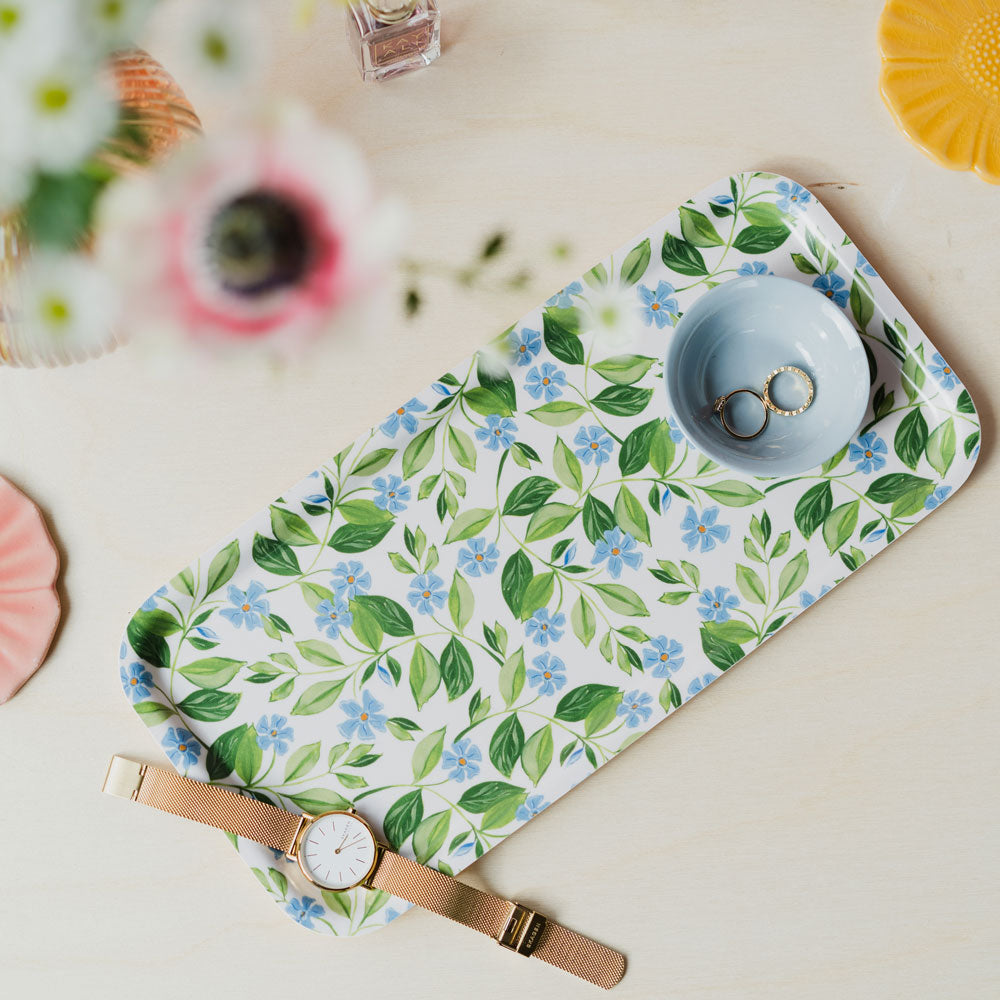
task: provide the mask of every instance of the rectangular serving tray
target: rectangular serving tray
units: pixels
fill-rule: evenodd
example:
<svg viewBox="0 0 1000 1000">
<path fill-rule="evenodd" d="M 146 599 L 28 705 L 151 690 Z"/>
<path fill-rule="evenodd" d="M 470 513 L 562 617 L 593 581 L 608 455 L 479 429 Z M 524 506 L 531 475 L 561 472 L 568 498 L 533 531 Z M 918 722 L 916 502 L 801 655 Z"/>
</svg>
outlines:
<svg viewBox="0 0 1000 1000">
<path fill-rule="evenodd" d="M 119 665 L 125 693 L 177 770 L 195 778 L 225 783 L 288 809 L 315 813 L 353 803 L 395 848 L 450 873 L 460 871 L 682 705 L 947 499 L 969 476 L 978 455 L 979 425 L 971 399 L 952 369 L 814 195 L 786 177 L 759 172 L 737 174 L 705 189 L 523 318 L 485 351 L 462 361 L 179 573 L 146 602 L 129 622 Z M 759 479 L 721 468 L 690 448 L 667 413 L 662 364 L 675 321 L 706 289 L 745 273 L 775 273 L 813 285 L 844 309 L 867 347 L 872 399 L 860 433 L 820 467 L 790 479 Z M 314 930 L 347 935 L 380 928 L 408 905 L 376 892 L 318 893 L 286 859 L 254 843 L 232 839 L 262 885 L 292 919 Z"/>
</svg>

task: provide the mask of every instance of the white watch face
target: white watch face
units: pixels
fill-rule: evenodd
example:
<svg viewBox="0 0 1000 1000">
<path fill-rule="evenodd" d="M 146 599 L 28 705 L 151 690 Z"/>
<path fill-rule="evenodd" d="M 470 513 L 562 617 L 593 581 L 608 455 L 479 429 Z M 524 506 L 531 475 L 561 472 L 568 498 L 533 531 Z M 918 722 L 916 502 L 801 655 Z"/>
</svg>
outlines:
<svg viewBox="0 0 1000 1000">
<path fill-rule="evenodd" d="M 371 871 L 375 861 L 376 845 L 374 835 L 366 823 L 355 815 L 345 812 L 331 812 L 317 817 L 304 831 L 299 842 L 298 861 L 305 876 L 323 888 L 337 890 L 350 888 L 362 882 Z"/>
</svg>

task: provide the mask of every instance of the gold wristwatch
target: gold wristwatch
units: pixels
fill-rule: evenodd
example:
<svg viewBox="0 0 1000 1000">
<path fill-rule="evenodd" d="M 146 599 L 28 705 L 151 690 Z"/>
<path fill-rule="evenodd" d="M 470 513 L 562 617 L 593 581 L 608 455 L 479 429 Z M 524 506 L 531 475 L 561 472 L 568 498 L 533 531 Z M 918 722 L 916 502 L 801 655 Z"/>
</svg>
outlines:
<svg viewBox="0 0 1000 1000">
<path fill-rule="evenodd" d="M 229 789 L 192 780 L 170 771 L 116 755 L 112 758 L 102 791 L 135 801 L 230 832 L 282 852 L 297 863 L 304 877 L 320 889 L 339 893 L 360 886 L 384 891 L 490 936 L 502 946 L 523 955 L 535 957 L 605 989 L 615 986 L 625 973 L 625 956 L 567 928 L 520 904 L 477 889 L 401 855 L 377 841 L 371 826 L 354 810 L 327 812 L 316 816 L 292 813 Z"/>
</svg>

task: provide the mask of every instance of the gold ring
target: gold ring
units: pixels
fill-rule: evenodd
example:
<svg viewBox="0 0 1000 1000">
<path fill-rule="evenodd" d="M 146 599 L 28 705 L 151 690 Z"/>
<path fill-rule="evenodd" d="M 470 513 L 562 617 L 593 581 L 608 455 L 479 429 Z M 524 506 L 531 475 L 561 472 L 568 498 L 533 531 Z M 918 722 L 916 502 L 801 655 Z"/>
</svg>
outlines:
<svg viewBox="0 0 1000 1000">
<path fill-rule="evenodd" d="M 762 398 L 766 408 L 782 416 L 794 416 L 800 414 L 810 406 L 814 398 L 814 383 L 806 372 L 796 366 L 786 365 L 777 368 L 768 375 L 764 384 Z M 790 372 L 802 378 L 806 385 L 807 391 L 807 398 L 805 403 L 796 409 L 789 410 L 781 408 L 775 404 L 769 395 L 769 387 L 772 379 L 783 372 Z"/>
<path fill-rule="evenodd" d="M 734 438 L 745 440 L 754 438 L 763 432 L 768 422 L 769 410 L 764 398 L 760 393 L 748 388 L 740 388 L 716 399 L 713 405 L 713 409 L 720 417 L 724 429 Z M 754 431 L 748 434 L 739 433 L 731 427 L 726 418 L 726 406 L 731 398 L 742 393 L 746 393 L 752 395 L 762 404 L 763 418 L 761 425 Z"/>
</svg>

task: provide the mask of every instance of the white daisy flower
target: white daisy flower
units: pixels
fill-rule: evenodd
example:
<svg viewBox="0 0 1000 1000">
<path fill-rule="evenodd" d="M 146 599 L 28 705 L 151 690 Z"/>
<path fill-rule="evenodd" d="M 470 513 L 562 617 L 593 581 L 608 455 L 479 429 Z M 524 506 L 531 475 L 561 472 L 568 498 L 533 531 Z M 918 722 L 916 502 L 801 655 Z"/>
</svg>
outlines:
<svg viewBox="0 0 1000 1000">
<path fill-rule="evenodd" d="M 19 357 L 50 365 L 85 360 L 101 353 L 115 341 L 112 329 L 118 314 L 118 296 L 109 278 L 90 258 L 82 254 L 39 250 L 16 274 L 21 306 L 7 328 L 13 339 L 12 353 Z"/>
<path fill-rule="evenodd" d="M 64 59 L 50 65 L 24 71 L 5 97 L 19 106 L 10 112 L 23 127 L 18 137 L 26 158 L 41 168 L 57 172 L 71 170 L 98 146 L 114 126 L 117 109 L 112 95 L 90 67 L 77 61 Z"/>
<path fill-rule="evenodd" d="M 635 294 L 633 289 L 621 287 L 615 282 L 602 287 L 586 289 L 585 295 L 581 297 L 581 332 L 593 334 L 596 344 L 608 349 L 620 349 L 633 342 L 643 330 L 635 308 Z"/>
<path fill-rule="evenodd" d="M 73 17 L 67 16 L 66 5 L 55 0 L 0 0 L 0 74 L 8 79 L 5 87 L 27 67 L 49 64 L 57 54 L 68 50 L 73 42 Z"/>
<path fill-rule="evenodd" d="M 106 53 L 132 45 L 144 28 L 156 0 L 76 0 L 77 12 L 85 37 L 92 39 L 102 52 Z"/>
<path fill-rule="evenodd" d="M 267 55 L 266 27 L 257 5 L 245 2 L 235 3 L 230 0 L 185 0 L 172 26 L 171 65 L 176 65 L 179 77 L 191 83 L 192 89 L 199 87 L 211 92 L 230 92 L 246 87 L 258 77 Z"/>
</svg>

